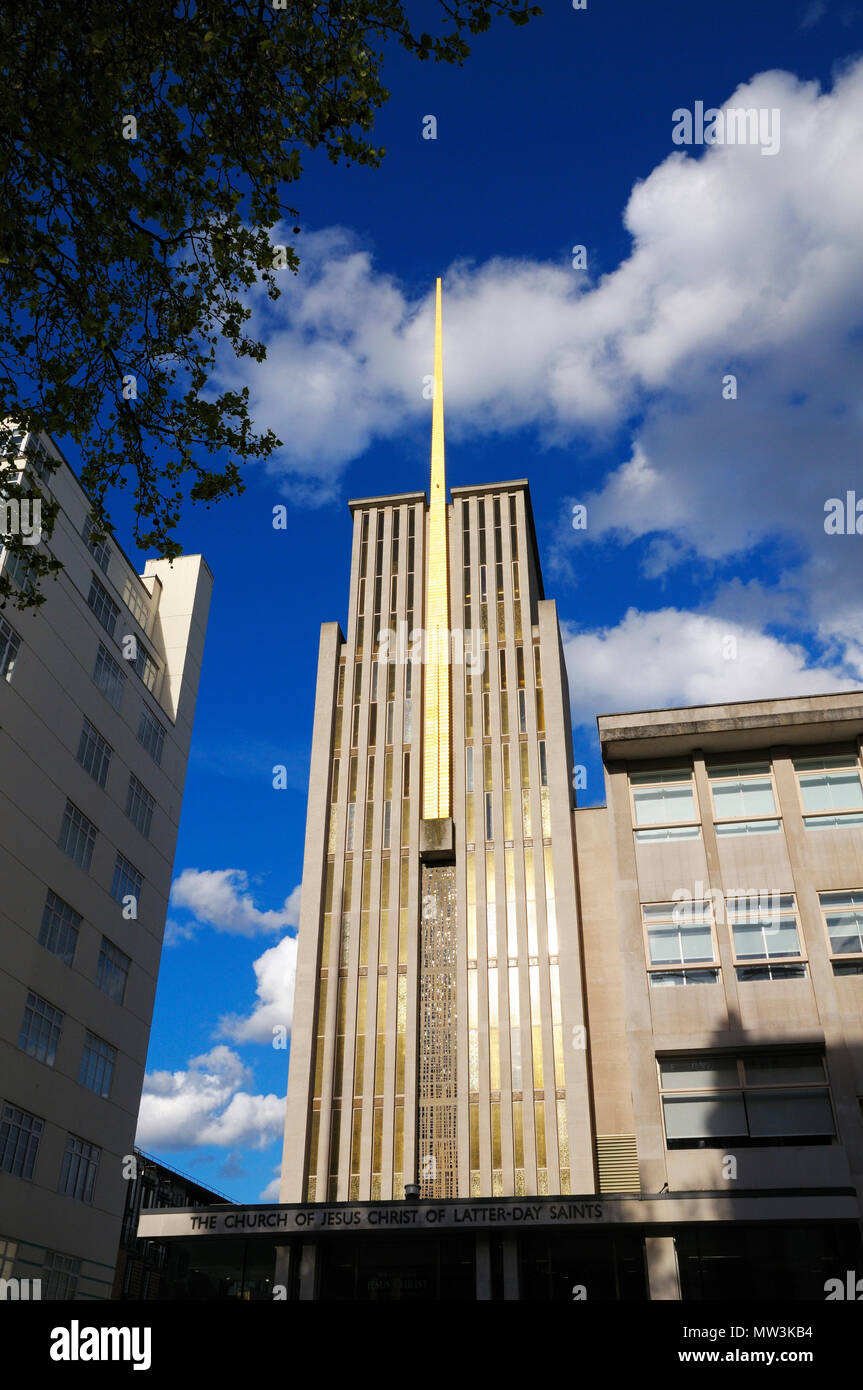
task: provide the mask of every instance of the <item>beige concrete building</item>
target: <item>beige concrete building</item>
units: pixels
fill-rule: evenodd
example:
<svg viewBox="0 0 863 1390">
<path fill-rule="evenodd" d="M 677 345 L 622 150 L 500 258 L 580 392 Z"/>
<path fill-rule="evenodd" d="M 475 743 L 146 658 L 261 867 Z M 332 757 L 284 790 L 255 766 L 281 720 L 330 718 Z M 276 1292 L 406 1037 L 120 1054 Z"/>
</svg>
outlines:
<svg viewBox="0 0 863 1390">
<path fill-rule="evenodd" d="M 15 478 L 35 475 L 40 489 L 61 505 L 49 549 L 65 566 L 57 581 L 43 580 L 48 601 L 36 612 L 6 607 L 0 616 L 0 937 L 0 1278 L 41 1279 L 41 1297 L 98 1299 L 110 1297 L 127 1185 L 124 1164 L 133 1149 L 213 577 L 201 556 L 149 563 L 140 577 L 113 539 L 99 545 L 89 539 L 89 501 L 50 439 L 23 436 Z M 7 550 L 1 564 L 14 564 Z"/>
<path fill-rule="evenodd" d="M 576 810 L 568 687 L 555 605 L 545 597 L 527 482 L 444 488 L 439 300 L 430 492 L 354 500 L 348 624 L 321 628 L 281 1194 L 279 1205 L 142 1216 L 138 1234 L 183 1243 L 193 1272 L 250 1269 L 249 1297 L 275 1285 L 286 1298 L 611 1300 L 749 1298 L 824 1299 L 826 1282 L 861 1266 L 863 1039 L 863 694 L 853 694 L 599 717 L 608 804 Z"/>
</svg>

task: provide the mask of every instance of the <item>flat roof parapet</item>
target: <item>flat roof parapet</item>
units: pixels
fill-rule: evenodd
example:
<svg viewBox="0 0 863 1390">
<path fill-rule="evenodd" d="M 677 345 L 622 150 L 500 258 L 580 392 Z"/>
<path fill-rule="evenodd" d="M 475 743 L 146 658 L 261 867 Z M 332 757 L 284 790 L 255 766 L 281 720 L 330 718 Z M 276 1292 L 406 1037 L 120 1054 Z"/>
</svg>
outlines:
<svg viewBox="0 0 863 1390">
<path fill-rule="evenodd" d="M 801 744 L 852 739 L 863 730 L 863 691 L 854 690 L 823 695 L 783 697 L 772 699 L 600 715 L 596 721 L 605 758 L 654 758 L 673 753 L 682 754 L 697 749 L 712 752 L 786 744 Z"/>
<path fill-rule="evenodd" d="M 352 513 L 356 510 L 374 507 L 378 507 L 395 504 L 405 504 L 421 502 L 426 503 L 427 499 L 425 491 L 415 491 L 406 493 L 385 495 L 356 499 L 349 499 L 347 505 Z"/>
</svg>

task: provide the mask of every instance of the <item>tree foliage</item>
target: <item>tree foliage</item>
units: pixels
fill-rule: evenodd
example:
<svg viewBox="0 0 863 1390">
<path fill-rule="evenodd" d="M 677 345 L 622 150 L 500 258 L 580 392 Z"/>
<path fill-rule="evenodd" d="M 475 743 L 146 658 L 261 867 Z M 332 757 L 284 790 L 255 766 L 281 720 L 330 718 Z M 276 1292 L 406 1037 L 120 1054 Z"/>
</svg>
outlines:
<svg viewBox="0 0 863 1390">
<path fill-rule="evenodd" d="M 181 552 L 175 534 L 185 499 L 209 504 L 242 491 L 242 465 L 271 455 L 281 441 L 249 418 L 248 391 L 217 390 L 213 377 L 219 347 L 261 362 L 266 347 L 249 335 L 244 293 L 258 280 L 276 300 L 279 274 L 300 264 L 293 244 L 274 249 L 270 230 L 300 216 L 285 195 L 301 176 L 304 151 L 325 149 L 329 159 L 377 166 L 385 152 L 371 141 L 376 111 L 389 97 L 381 78 L 386 45 L 398 43 L 418 59 L 461 64 L 469 54 L 468 36 L 480 34 L 500 15 L 522 25 L 540 10 L 523 0 L 439 0 L 431 7 L 441 32 L 419 32 L 396 0 L 6 0 L 0 11 L 0 67 L 4 96 L 0 121 L 0 175 L 4 213 L 0 227 L 0 421 L 73 439 L 82 457 L 81 483 L 92 500 L 97 540 L 110 525 L 105 501 L 110 488 L 133 483 L 136 542 L 169 558 Z M 50 559 L 7 532 L 8 549 L 27 552 L 36 581 L 52 567 Z M 0 603 L 12 594 L 21 607 L 40 602 L 40 592 L 17 586 L 0 573 Z M 49 494 L 44 494 L 43 531 L 49 537 L 53 522 Z"/>
</svg>

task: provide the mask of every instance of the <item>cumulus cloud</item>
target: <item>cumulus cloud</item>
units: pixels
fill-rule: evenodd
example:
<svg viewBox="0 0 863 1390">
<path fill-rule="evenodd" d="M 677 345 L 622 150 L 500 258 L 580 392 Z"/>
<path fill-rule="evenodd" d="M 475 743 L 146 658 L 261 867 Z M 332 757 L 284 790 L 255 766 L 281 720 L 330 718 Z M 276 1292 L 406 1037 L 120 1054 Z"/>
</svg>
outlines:
<svg viewBox="0 0 863 1390">
<path fill-rule="evenodd" d="M 263 1203 L 275 1203 L 279 1201 L 281 1177 L 281 1162 L 273 1169 L 275 1176 L 271 1181 L 262 1191 L 259 1195 L 258 1200 Z"/>
<path fill-rule="evenodd" d="M 187 1070 L 153 1072 L 146 1074 L 136 1142 L 144 1148 L 165 1150 L 215 1146 L 238 1150 L 265 1148 L 281 1134 L 284 1122 L 285 1096 L 251 1094 L 252 1074 L 232 1049 L 220 1044 L 205 1054 L 190 1059 Z"/>
<path fill-rule="evenodd" d="M 580 631 L 571 625 L 563 624 L 564 649 L 571 691 L 575 724 L 592 726 L 597 714 L 831 692 L 855 687 L 860 681 L 863 669 L 839 675 L 829 664 L 813 665 L 803 647 L 719 616 L 670 608 L 643 613 L 632 607 L 615 627 Z"/>
<path fill-rule="evenodd" d="M 817 368 L 826 341 L 833 357 L 843 335 L 859 323 L 863 252 L 859 231 L 863 204 L 863 62 L 842 73 L 829 93 L 780 70 L 760 74 L 728 96 L 725 106 L 780 108 L 781 150 L 768 160 L 755 145 L 717 145 L 693 151 L 673 150 L 669 112 L 669 157 L 633 189 L 622 218 L 633 240 L 631 253 L 616 269 L 598 279 L 560 263 L 497 258 L 482 264 L 456 262 L 446 276 L 446 401 L 450 429 L 508 430 L 533 425 L 547 438 L 567 441 L 583 426 L 617 425 L 646 392 L 689 393 L 708 365 L 741 364 L 779 348 L 803 352 L 804 365 Z M 254 409 L 286 440 L 277 465 L 284 474 L 331 487 L 346 462 L 362 453 L 374 438 L 391 437 L 429 414 L 421 383 L 430 366 L 432 295 L 413 297 L 373 262 L 372 254 L 344 227 L 303 235 L 301 274 L 287 279 L 277 305 L 255 295 L 253 321 L 268 343 L 269 361 L 248 371 Z"/>
<path fill-rule="evenodd" d="M 859 386 L 863 357 L 863 59 L 838 70 L 831 90 L 778 70 L 758 74 L 731 93 L 681 92 L 681 102 L 779 110 L 780 152 L 767 159 L 758 146 L 721 145 L 675 150 L 668 121 L 670 155 L 633 187 L 622 216 L 632 247 L 620 264 L 604 275 L 528 258 L 455 263 L 445 275 L 446 403 L 450 439 L 528 429 L 542 445 L 620 447 L 619 465 L 593 484 L 588 538 L 624 545 L 644 540 L 646 574 L 654 576 L 691 558 L 737 564 L 759 547 L 773 547 L 778 589 L 796 588 L 802 620 L 848 659 L 859 649 L 859 568 L 852 538 L 824 535 L 824 503 L 856 485 L 863 443 Z M 427 429 L 430 406 L 422 395 L 432 336 L 432 294 L 416 296 L 374 263 L 372 251 L 343 227 L 302 236 L 302 269 L 276 305 L 253 295 L 254 324 L 269 346 L 265 365 L 231 367 L 251 389 L 254 411 L 286 441 L 272 469 L 299 497 L 319 501 L 336 493 L 343 468 L 373 442 Z M 737 399 L 722 399 L 723 378 L 736 377 Z M 803 16 L 812 24 L 823 11 L 815 4 Z M 557 549 L 581 543 L 569 532 Z"/>
<path fill-rule="evenodd" d="M 221 1017 L 217 1033 L 238 1043 L 255 1042 L 272 1044 L 276 1027 L 284 1027 L 290 1034 L 297 959 L 297 936 L 287 935 L 274 946 L 265 951 L 253 964 L 257 982 L 256 989 L 257 1001 L 251 1013 L 246 1016 L 232 1014 Z"/>
<path fill-rule="evenodd" d="M 166 922 L 163 938 L 163 946 L 168 947 L 177 946 L 195 936 L 196 923 L 181 923 L 170 917 Z"/>
<path fill-rule="evenodd" d="M 197 925 L 206 924 L 219 931 L 249 936 L 278 931 L 299 924 L 300 886 L 296 886 L 287 897 L 281 909 L 262 910 L 257 908 L 250 892 L 248 873 L 238 869 L 202 870 L 187 868 L 173 882 L 170 901 L 174 908 L 184 908 L 191 912 Z M 172 941 L 178 939 L 178 932 L 189 933 L 188 925 L 172 924 Z"/>
</svg>

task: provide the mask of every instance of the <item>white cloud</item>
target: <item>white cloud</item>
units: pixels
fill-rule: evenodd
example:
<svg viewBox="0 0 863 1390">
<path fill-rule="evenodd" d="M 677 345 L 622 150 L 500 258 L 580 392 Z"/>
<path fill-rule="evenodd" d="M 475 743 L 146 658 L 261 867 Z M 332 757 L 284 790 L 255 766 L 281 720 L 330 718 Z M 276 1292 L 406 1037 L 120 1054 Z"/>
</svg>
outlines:
<svg viewBox="0 0 863 1390">
<path fill-rule="evenodd" d="M 169 917 L 166 921 L 162 944 L 166 947 L 173 947 L 193 938 L 195 934 L 196 924 L 183 924 Z"/>
<path fill-rule="evenodd" d="M 618 424 L 645 392 L 695 390 L 707 366 L 790 348 L 816 370 L 825 342 L 834 354 L 844 333 L 859 322 L 863 259 L 863 61 L 842 73 L 829 93 L 779 70 L 760 74 L 728 96 L 726 105 L 780 108 L 781 150 L 767 159 L 756 146 L 718 145 L 686 153 L 671 146 L 671 110 L 667 114 L 669 157 L 633 189 L 623 216 L 634 243 L 628 259 L 599 279 L 571 269 L 567 256 L 555 264 L 499 258 L 480 264 L 456 262 L 445 277 L 446 401 L 450 428 L 489 431 L 535 426 L 546 438 L 571 439 L 586 425 Z M 268 341 L 268 361 L 247 369 L 254 410 L 286 440 L 278 465 L 284 474 L 331 489 L 345 463 L 363 452 L 374 438 L 392 437 L 430 414 L 420 388 L 430 359 L 432 294 L 411 298 L 344 227 L 302 235 L 300 275 L 287 278 L 276 306 L 256 293 L 254 325 Z M 680 93 L 689 105 L 709 92 Z M 847 368 L 839 392 L 854 375 Z"/>
<path fill-rule="evenodd" d="M 185 908 L 193 914 L 197 924 L 207 924 L 220 931 L 249 936 L 277 931 L 299 924 L 300 886 L 296 886 L 288 896 L 281 909 L 259 910 L 250 894 L 248 873 L 240 869 L 203 870 L 187 868 L 173 882 L 170 901 L 174 908 Z M 188 925 L 179 928 L 188 934 Z M 173 931 L 172 940 L 177 937 Z"/>
<path fill-rule="evenodd" d="M 187 1070 L 153 1072 L 146 1074 L 136 1141 L 144 1149 L 176 1149 L 219 1146 L 231 1149 L 265 1148 L 282 1134 L 285 1100 L 274 1095 L 256 1095 L 245 1089 L 253 1083 L 252 1073 L 242 1062 L 238 1054 L 221 1044 L 209 1052 L 190 1059 Z"/>
<path fill-rule="evenodd" d="M 812 665 L 804 649 L 720 616 L 668 608 L 648 613 L 631 608 L 615 627 L 585 631 L 563 624 L 564 649 L 573 703 L 574 724 L 592 726 L 598 714 L 821 693 L 855 688 L 863 674 L 863 668 L 843 678 L 827 665 Z"/>
<path fill-rule="evenodd" d="M 524 258 L 455 263 L 445 275 L 445 394 L 455 482 L 461 439 L 529 428 L 543 444 L 571 447 L 588 439 L 605 447 L 623 430 L 620 467 L 594 487 L 587 538 L 624 543 L 665 532 L 676 544 L 650 548 L 646 572 L 655 575 L 690 556 L 737 563 L 757 546 L 773 546 L 779 586 L 797 588 L 801 618 L 826 641 L 859 628 L 859 564 L 852 539 L 824 536 L 824 502 L 856 485 L 861 461 L 863 311 L 863 59 L 839 71 L 831 90 L 778 70 L 758 74 L 725 98 L 725 106 L 779 109 L 782 147 L 768 159 L 757 146 L 719 145 L 684 151 L 671 146 L 672 111 L 653 115 L 668 124 L 669 156 L 632 189 L 622 217 L 633 243 L 629 254 L 607 274 L 571 270 L 568 254 L 553 264 Z M 254 295 L 254 324 L 270 346 L 267 363 L 232 368 L 251 389 L 254 412 L 286 441 L 272 471 L 303 499 L 333 497 L 344 467 L 374 441 L 427 430 L 430 409 L 420 387 L 430 368 L 432 292 L 413 296 L 343 227 L 301 236 L 302 268 L 277 305 Z M 678 105 L 722 103 L 722 93 L 681 90 Z M 722 378 L 732 372 L 738 379 L 738 400 L 722 400 Z"/>
<path fill-rule="evenodd" d="M 273 1170 L 275 1175 L 271 1181 L 263 1190 L 260 1194 L 258 1200 L 263 1203 L 274 1203 L 279 1202 L 281 1178 L 281 1162 L 278 1163 Z"/>
<path fill-rule="evenodd" d="M 257 980 L 256 993 L 258 998 L 251 1014 L 245 1017 L 233 1014 L 221 1017 L 218 1033 L 238 1043 L 255 1042 L 273 1044 L 273 1027 L 284 1027 L 290 1034 L 297 958 L 297 937 L 288 935 L 256 959 L 253 966 Z"/>
</svg>

